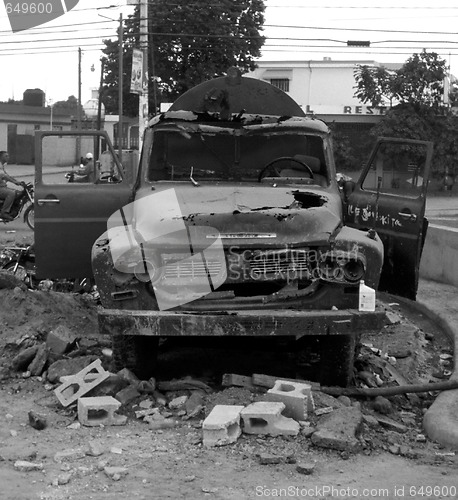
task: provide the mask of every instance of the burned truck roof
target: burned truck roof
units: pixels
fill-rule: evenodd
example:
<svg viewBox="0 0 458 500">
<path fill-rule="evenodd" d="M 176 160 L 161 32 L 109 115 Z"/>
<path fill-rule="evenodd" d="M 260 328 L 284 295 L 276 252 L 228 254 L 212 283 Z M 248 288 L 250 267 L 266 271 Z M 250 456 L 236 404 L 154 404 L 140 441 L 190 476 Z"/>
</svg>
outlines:
<svg viewBox="0 0 458 500">
<path fill-rule="evenodd" d="M 248 132 L 275 132 L 276 130 L 284 132 L 288 129 L 293 129 L 302 133 L 307 133 L 323 135 L 328 135 L 330 132 L 328 127 L 323 121 L 308 117 L 263 115 L 255 114 L 244 114 L 232 115 L 229 119 L 221 117 L 219 113 L 205 113 L 190 111 L 183 111 L 169 111 L 152 118 L 147 126 L 154 127 L 161 125 L 165 127 L 180 122 L 183 132 L 187 129 L 195 131 L 197 130 L 208 132 L 214 131 L 220 133 L 224 131 L 231 134 L 237 135 L 241 135 Z"/>
</svg>

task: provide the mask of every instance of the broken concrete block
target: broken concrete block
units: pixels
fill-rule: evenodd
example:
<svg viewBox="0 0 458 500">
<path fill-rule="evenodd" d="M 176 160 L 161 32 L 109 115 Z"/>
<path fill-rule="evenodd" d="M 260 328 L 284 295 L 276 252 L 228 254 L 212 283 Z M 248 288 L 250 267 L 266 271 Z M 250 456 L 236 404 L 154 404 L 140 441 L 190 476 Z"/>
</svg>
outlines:
<svg viewBox="0 0 458 500">
<path fill-rule="evenodd" d="M 83 369 L 88 365 L 94 361 L 98 359 L 96 355 L 90 355 L 86 356 L 82 356 L 68 359 L 63 359 L 56 361 L 49 366 L 47 374 L 47 378 L 50 383 L 55 383 L 59 382 L 62 376 L 68 376 L 76 374 Z"/>
<path fill-rule="evenodd" d="M 37 352 L 39 347 L 38 345 L 34 345 L 25 349 L 18 354 L 13 359 L 11 363 L 11 368 L 16 371 L 24 369 L 31 363 L 35 356 Z"/>
<path fill-rule="evenodd" d="M 307 420 L 308 414 L 314 411 L 314 406 L 311 386 L 304 383 L 291 382 L 282 380 L 277 380 L 273 388 L 269 389 L 265 396 L 266 401 L 278 402 L 282 402 L 286 405 L 282 415 L 292 418 L 298 421 Z"/>
<path fill-rule="evenodd" d="M 85 452 L 81 449 L 67 449 L 67 450 L 56 452 L 54 456 L 54 461 L 58 463 L 66 462 L 84 458 L 85 456 Z"/>
<path fill-rule="evenodd" d="M 281 402 L 262 402 L 252 403 L 241 411 L 241 417 L 243 421 L 243 432 L 250 434 L 257 434 L 277 436 L 280 435 L 291 435 L 296 436 L 299 432 L 300 427 L 298 422 L 281 414 L 285 408 L 285 404 Z"/>
<path fill-rule="evenodd" d="M 204 446 L 212 447 L 213 446 L 220 446 L 236 442 L 241 433 L 240 420 L 240 415 L 244 407 L 235 405 L 216 405 L 204 421 L 203 424 L 203 442 Z"/>
<path fill-rule="evenodd" d="M 188 416 L 194 416 L 200 412 L 204 405 L 204 401 L 205 393 L 199 390 L 196 390 L 191 393 L 190 397 L 186 400 L 185 407 L 186 412 Z"/>
<path fill-rule="evenodd" d="M 41 470 L 43 469 L 43 465 L 42 463 L 38 463 L 30 462 L 22 460 L 16 460 L 14 464 L 14 468 L 22 472 L 28 472 L 32 471 Z"/>
<path fill-rule="evenodd" d="M 262 465 L 268 465 L 277 464 L 281 463 L 282 459 L 282 457 L 275 455 L 274 455 L 267 453 L 261 453 L 259 456 L 259 463 Z"/>
<path fill-rule="evenodd" d="M 29 424 L 34 428 L 38 430 L 43 430 L 47 425 L 47 421 L 45 416 L 38 413 L 32 410 L 28 412 Z"/>
<path fill-rule="evenodd" d="M 302 463 L 297 464 L 296 469 L 298 473 L 306 475 L 310 475 L 314 472 L 316 464 L 312 462 L 308 463 L 300 462 Z"/>
<path fill-rule="evenodd" d="M 360 410 L 354 407 L 341 407 L 322 417 L 317 424 L 317 429 L 311 437 L 312 443 L 317 446 L 325 448 L 329 448 L 341 451 L 352 452 L 356 451 L 360 448 L 360 443 L 357 437 L 361 429 L 362 421 L 362 414 Z"/>
<path fill-rule="evenodd" d="M 105 473 L 105 474 L 113 480 L 116 481 L 120 480 L 122 477 L 128 474 L 128 469 L 123 467 L 113 467 L 107 466 L 103 469 Z"/>
<path fill-rule="evenodd" d="M 104 449 L 102 445 L 102 444 L 97 441 L 93 440 L 90 440 L 87 445 L 87 449 L 85 450 L 85 454 L 89 456 L 97 457 L 102 455 L 104 453 Z"/>
<path fill-rule="evenodd" d="M 48 357 L 48 352 L 46 344 L 41 344 L 38 349 L 34 358 L 28 367 L 28 371 L 30 371 L 31 376 L 39 376 L 43 373 Z"/>
<path fill-rule="evenodd" d="M 73 376 L 67 379 L 62 385 L 57 388 L 54 392 L 61 404 L 65 407 L 76 401 L 81 397 L 86 394 L 92 389 L 109 377 L 109 373 L 103 369 L 100 359 L 97 359 Z M 92 375 L 98 375 L 94 378 Z"/>
<path fill-rule="evenodd" d="M 400 433 L 406 433 L 408 429 L 409 428 L 387 417 L 384 417 L 377 415 L 375 417 L 380 425 L 390 430 Z"/>
<path fill-rule="evenodd" d="M 183 395 L 185 396 L 179 396 L 171 400 L 168 405 L 170 409 L 174 410 L 178 410 L 183 408 L 185 404 L 188 399 L 188 396 Z"/>
<path fill-rule="evenodd" d="M 105 396 L 111 396 L 115 397 L 120 391 L 129 385 L 129 382 L 125 379 L 116 374 L 110 373 L 108 377 L 102 382 L 98 385 L 92 389 L 85 395 L 86 397 Z M 88 379 L 88 377 L 85 378 Z"/>
<path fill-rule="evenodd" d="M 115 413 L 121 405 L 119 401 L 110 396 L 106 396 L 102 397 L 83 397 L 78 399 L 78 419 L 82 425 L 88 426 L 111 425 L 123 425 L 127 422 L 127 417 L 122 415 L 116 415 Z"/>
<path fill-rule="evenodd" d="M 61 356 L 75 346 L 77 339 L 76 334 L 75 336 L 68 327 L 64 325 L 58 325 L 55 329 L 48 333 L 46 340 L 46 346 L 54 355 Z"/>
<path fill-rule="evenodd" d="M 136 375 L 130 370 L 128 368 L 124 368 L 117 372 L 117 375 L 126 380 L 131 384 L 133 385 L 137 385 L 140 381 Z"/>
<path fill-rule="evenodd" d="M 140 394 L 137 390 L 136 385 L 131 384 L 123 389 L 117 393 L 115 397 L 120 403 L 124 405 L 127 404 L 133 400 L 140 396 Z"/>
</svg>

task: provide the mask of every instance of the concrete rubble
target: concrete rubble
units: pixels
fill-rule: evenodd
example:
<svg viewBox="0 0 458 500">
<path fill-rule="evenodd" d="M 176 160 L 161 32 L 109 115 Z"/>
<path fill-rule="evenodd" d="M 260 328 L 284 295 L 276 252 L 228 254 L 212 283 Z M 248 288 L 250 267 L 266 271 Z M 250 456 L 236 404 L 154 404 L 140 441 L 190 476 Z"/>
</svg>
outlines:
<svg viewBox="0 0 458 500">
<path fill-rule="evenodd" d="M 192 445 L 213 448 L 224 446 L 251 450 L 260 465 L 294 464 L 295 473 L 306 475 L 315 474 L 319 465 L 311 457 L 297 456 L 284 450 L 278 443 L 299 442 L 310 448 L 334 450 L 344 458 L 353 453 L 369 453 L 378 446 L 390 453 L 406 457 L 421 456 L 420 448 L 428 442 L 417 416 L 408 405 L 402 412 L 392 399 L 379 396 L 368 401 L 342 395 L 335 397 L 322 391 L 319 383 L 260 374 L 251 375 L 225 374 L 222 380 L 223 390 L 217 392 L 206 382 L 188 377 L 176 380 L 140 380 L 128 368 L 112 374 L 109 370 L 109 356 L 93 355 L 89 349 L 74 357 L 70 355 L 79 345 L 78 337 L 71 331 L 62 327 L 53 330 L 42 344 L 24 347 L 12 360 L 11 368 L 41 379 L 58 401 L 66 415 L 76 419 L 65 427 L 74 434 L 91 427 L 118 427 L 113 433 L 125 426 L 136 423 L 153 437 L 172 432 L 178 433 Z M 97 440 L 89 440 L 84 447 L 56 451 L 53 458 L 63 471 L 52 479 L 54 486 L 66 485 L 87 468 L 90 474 L 98 460 L 97 470 L 114 481 L 119 481 L 129 473 L 122 460 L 125 450 L 115 446 L 108 446 L 102 433 Z M 368 346 L 363 347 L 364 354 L 375 359 L 372 366 L 365 364 L 359 372 L 358 383 L 365 387 L 379 387 L 389 379 L 387 373 L 396 373 L 389 356 Z M 37 430 L 45 430 L 54 425 L 49 412 L 29 410 L 29 424 Z M 16 460 L 13 467 L 22 472 L 43 471 L 42 460 Z M 152 445 L 151 456 L 170 452 L 168 446 Z M 19 430 L 10 425 L 11 436 L 18 436 Z M 85 460 L 93 460 L 92 466 L 79 465 Z M 441 361 L 446 362 L 449 356 L 443 355 Z M 265 449 L 271 442 L 275 449 Z M 406 354 L 396 350 L 398 356 Z M 234 398 L 231 389 L 236 389 Z"/>
</svg>

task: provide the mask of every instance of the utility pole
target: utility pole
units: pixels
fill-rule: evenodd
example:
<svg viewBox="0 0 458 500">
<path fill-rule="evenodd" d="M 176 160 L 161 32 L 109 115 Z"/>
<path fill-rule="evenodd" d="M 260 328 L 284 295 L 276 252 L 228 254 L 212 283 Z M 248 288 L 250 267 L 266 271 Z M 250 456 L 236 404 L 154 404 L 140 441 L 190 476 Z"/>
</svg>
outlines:
<svg viewBox="0 0 458 500">
<path fill-rule="evenodd" d="M 148 0 L 140 0 L 140 48 L 143 53 L 143 73 L 144 77 L 143 82 L 142 91 L 139 96 L 139 151 L 141 151 L 145 126 L 148 119 Z"/>
<path fill-rule="evenodd" d="M 104 69 L 105 59 L 103 56 L 101 59 L 101 68 L 99 88 L 98 92 L 98 96 L 97 123 L 97 129 L 99 132 L 102 128 L 102 93 L 103 89 Z M 95 150 L 95 157 L 98 158 L 101 152 L 100 149 L 100 142 L 101 141 L 97 140 Z"/>
<path fill-rule="evenodd" d="M 81 118 L 82 120 L 81 113 L 82 108 L 81 97 L 81 84 L 82 86 L 81 77 L 81 67 L 82 51 L 80 47 L 78 49 L 78 92 L 77 115 L 77 130 L 81 132 Z M 77 135 L 76 156 L 77 156 L 76 160 L 78 165 L 81 155 L 81 137 Z"/>
<path fill-rule="evenodd" d="M 82 107 L 81 98 L 81 84 L 82 86 L 81 77 L 81 66 L 82 52 L 81 48 L 78 48 L 78 97 L 77 118 L 77 129 L 80 130 L 81 128 L 81 111 Z"/>
<path fill-rule="evenodd" d="M 123 21 L 122 14 L 120 14 L 119 22 L 118 43 L 118 61 L 119 71 L 118 94 L 118 111 L 119 115 L 118 124 L 118 154 L 119 160 L 122 164 L 122 150 L 123 122 Z"/>
</svg>

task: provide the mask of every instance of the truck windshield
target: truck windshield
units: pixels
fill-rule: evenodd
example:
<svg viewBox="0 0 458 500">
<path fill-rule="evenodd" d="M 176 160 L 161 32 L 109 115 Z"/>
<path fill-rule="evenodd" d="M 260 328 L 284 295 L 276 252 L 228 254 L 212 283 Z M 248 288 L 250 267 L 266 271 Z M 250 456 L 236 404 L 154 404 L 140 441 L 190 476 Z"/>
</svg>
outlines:
<svg viewBox="0 0 458 500">
<path fill-rule="evenodd" d="M 303 183 L 327 185 L 328 177 L 322 136 L 306 133 L 303 129 L 291 130 L 267 130 L 260 127 L 255 131 L 242 128 L 228 128 L 211 126 L 180 127 L 165 129 L 154 130 L 149 163 L 148 181 L 180 181 L 189 179 L 191 170 L 194 178 L 198 181 L 218 181 L 257 182 L 265 178 L 277 177 L 290 178 Z"/>
</svg>

